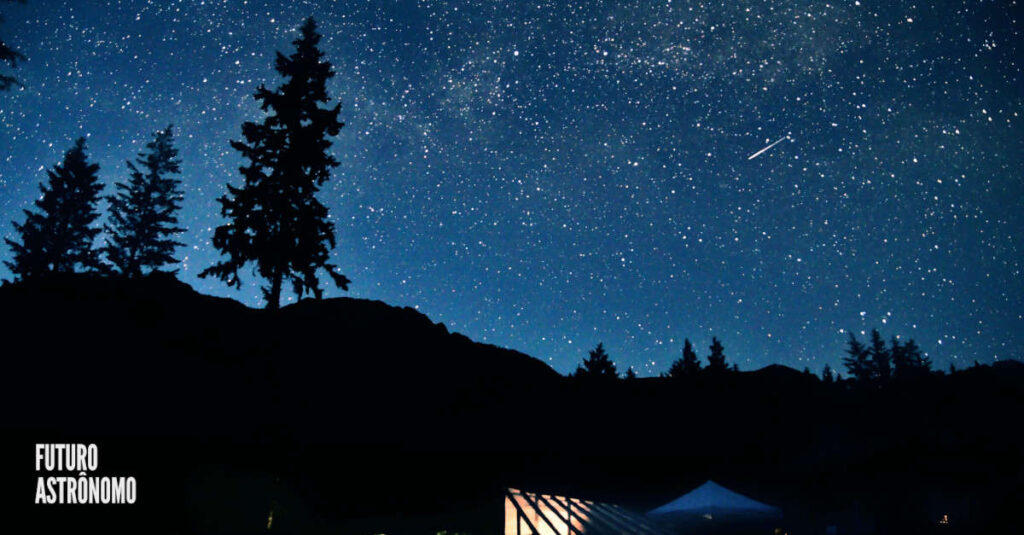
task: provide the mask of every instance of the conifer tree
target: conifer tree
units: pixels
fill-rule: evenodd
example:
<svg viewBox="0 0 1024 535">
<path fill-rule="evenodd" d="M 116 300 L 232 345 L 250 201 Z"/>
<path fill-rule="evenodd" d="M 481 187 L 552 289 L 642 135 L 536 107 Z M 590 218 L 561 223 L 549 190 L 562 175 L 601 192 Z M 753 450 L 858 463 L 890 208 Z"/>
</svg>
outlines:
<svg viewBox="0 0 1024 535">
<path fill-rule="evenodd" d="M 92 248 L 93 242 L 100 229 L 91 225 L 100 216 L 96 208 L 102 186 L 97 175 L 99 164 L 89 163 L 85 150 L 86 139 L 81 136 L 65 154 L 62 162 L 47 171 L 48 184 L 40 184 L 41 198 L 34 201 L 35 211 L 25 210 L 25 220 L 23 224 L 14 223 L 15 229 L 21 238 L 20 242 L 4 239 L 13 251 L 13 261 L 4 263 L 20 280 L 50 273 L 64 273 L 82 270 L 98 270 L 100 266 L 98 250 Z"/>
<path fill-rule="evenodd" d="M 318 47 L 321 38 L 312 17 L 306 19 L 294 44 L 295 52 L 289 56 L 277 54 L 275 69 L 286 81 L 272 92 L 261 85 L 254 95 L 267 115 L 261 123 L 245 122 L 242 127 L 243 141 L 232 141 L 230 145 L 248 161 L 240 170 L 244 178 L 241 187 L 228 186 L 228 194 L 220 198 L 221 212 L 229 221 L 215 230 L 212 243 L 227 258 L 200 273 L 201 277 L 213 275 L 236 287 L 240 286 L 239 271 L 247 263 L 254 263 L 260 276 L 267 281 L 262 292 L 269 308 L 278 309 L 283 282 L 290 282 L 294 293 L 300 296 L 308 292 L 319 298 L 323 295 L 316 272 L 324 268 L 338 287 L 346 290 L 350 281 L 329 262 L 329 252 L 335 245 L 334 225 L 328 218 L 328 210 L 315 196 L 339 163 L 328 151 L 332 144 L 329 138 L 338 134 L 343 125 L 338 119 L 340 104 L 326 108 L 319 105 L 331 101 L 326 90 L 326 81 L 334 75 L 333 67 Z"/>
<path fill-rule="evenodd" d="M 156 132 L 152 141 L 146 144 L 145 150 L 139 153 L 135 163 L 127 162 L 130 173 L 128 183 L 118 183 L 116 193 L 108 198 L 110 205 L 110 223 L 103 228 L 110 235 L 103 250 L 107 258 L 120 273 L 131 277 L 142 275 L 144 269 L 155 271 L 164 265 L 178 262 L 173 257 L 175 248 L 184 245 L 171 237 L 186 230 L 179 227 L 176 213 L 180 208 L 183 197 L 180 180 L 172 176 L 180 173 L 180 162 L 177 158 L 178 151 L 173 145 L 172 125 L 163 130 Z"/>
<path fill-rule="evenodd" d="M 6 63 L 12 68 L 16 68 L 19 61 L 23 61 L 26 59 L 24 55 L 12 48 L 0 37 L 0 62 Z M 4 74 L 0 74 L 0 91 L 8 90 L 15 86 L 19 86 L 22 84 L 13 76 Z M 23 4 L 25 0 L 12 0 Z M 0 15 L 0 22 L 3 22 L 3 17 Z"/>
<path fill-rule="evenodd" d="M 682 353 L 682 362 L 683 368 L 687 375 L 691 376 L 695 376 L 699 373 L 701 366 L 699 359 L 691 343 L 688 339 L 684 339 L 684 347 Z"/>
<path fill-rule="evenodd" d="M 603 343 L 599 343 L 595 349 L 589 352 L 589 357 L 585 359 L 575 372 L 575 377 L 586 378 L 594 378 L 613 379 L 618 377 L 616 366 L 604 349 Z"/>
<path fill-rule="evenodd" d="M 624 378 L 627 380 L 633 380 L 637 378 L 637 376 L 632 366 L 630 366 L 627 370 Z"/>
<path fill-rule="evenodd" d="M 869 351 L 872 365 L 873 379 L 880 382 L 885 382 L 891 379 L 892 371 L 891 354 L 887 348 L 884 340 L 876 329 L 872 329 L 871 338 L 871 347 Z"/>
<path fill-rule="evenodd" d="M 833 371 L 829 365 L 826 363 L 822 372 L 822 381 L 827 384 L 831 384 L 834 383 L 834 376 Z"/>
<path fill-rule="evenodd" d="M 708 371 L 716 373 L 719 372 L 724 372 L 729 370 L 724 353 L 724 349 L 720 341 L 714 336 L 712 343 L 709 347 L 711 353 L 707 358 L 709 363 L 707 369 Z"/>
<path fill-rule="evenodd" d="M 919 347 L 914 340 L 910 340 L 906 343 L 902 344 L 894 337 L 891 342 L 891 350 L 894 367 L 894 377 L 902 380 L 922 377 L 928 375 L 931 371 L 932 361 L 928 358 L 923 356 Z"/>
<path fill-rule="evenodd" d="M 860 342 L 856 338 L 852 331 L 849 333 L 848 348 L 846 351 L 849 356 L 843 358 L 843 363 L 851 377 L 859 383 L 864 384 L 869 383 L 874 376 L 872 364 L 869 358 L 870 351 Z"/>
<path fill-rule="evenodd" d="M 928 376 L 932 370 L 932 362 L 930 358 L 923 355 L 920 348 L 912 338 L 904 346 L 905 357 L 908 363 L 909 371 L 908 376 L 916 378 Z"/>
<path fill-rule="evenodd" d="M 907 358 L 905 347 L 894 335 L 890 342 L 890 353 L 892 362 L 893 374 L 893 378 L 899 380 L 907 378 L 909 374 L 910 364 Z"/>
<path fill-rule="evenodd" d="M 682 351 L 682 357 L 674 361 L 670 366 L 667 376 L 673 378 L 694 377 L 700 372 L 700 362 L 688 338 L 684 340 L 684 347 Z"/>
</svg>

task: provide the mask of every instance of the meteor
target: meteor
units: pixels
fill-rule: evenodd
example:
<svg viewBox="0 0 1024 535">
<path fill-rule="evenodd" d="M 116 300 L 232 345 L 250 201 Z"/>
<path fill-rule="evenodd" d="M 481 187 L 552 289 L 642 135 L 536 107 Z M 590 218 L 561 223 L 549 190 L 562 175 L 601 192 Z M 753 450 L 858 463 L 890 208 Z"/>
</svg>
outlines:
<svg viewBox="0 0 1024 535">
<path fill-rule="evenodd" d="M 763 153 L 767 151 L 779 143 L 786 139 L 790 139 L 788 135 L 781 138 L 767 146 L 756 152 L 747 158 L 748 160 L 752 160 Z"/>
</svg>

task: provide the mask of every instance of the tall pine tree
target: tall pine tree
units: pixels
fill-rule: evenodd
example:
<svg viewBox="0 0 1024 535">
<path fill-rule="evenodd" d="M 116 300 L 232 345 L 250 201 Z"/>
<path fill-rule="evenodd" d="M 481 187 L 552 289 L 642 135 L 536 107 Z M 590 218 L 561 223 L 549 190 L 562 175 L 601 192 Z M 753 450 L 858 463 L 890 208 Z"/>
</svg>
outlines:
<svg viewBox="0 0 1024 535">
<path fill-rule="evenodd" d="M 172 175 L 180 174 L 180 162 L 177 158 L 178 151 L 173 145 L 172 125 L 164 130 L 156 132 L 153 138 L 138 155 L 136 162 L 138 166 L 129 161 L 130 178 L 127 183 L 118 183 L 116 194 L 108 198 L 110 205 L 110 223 L 103 228 L 110 235 L 103 250 L 107 258 L 120 273 L 131 277 L 142 275 L 144 269 L 154 271 L 165 265 L 178 262 L 173 257 L 175 248 L 184 245 L 171 237 L 186 230 L 179 227 L 176 214 L 180 208 L 183 197 L 180 180 Z"/>
<path fill-rule="evenodd" d="M 590 351 L 589 355 L 577 369 L 575 373 L 575 377 L 589 378 L 614 379 L 618 377 L 616 366 L 604 349 L 603 343 L 599 343 L 595 349 Z"/>
<path fill-rule="evenodd" d="M 682 351 L 682 356 L 671 364 L 667 374 L 668 377 L 676 378 L 689 377 L 695 377 L 700 370 L 700 362 L 695 352 L 691 343 L 688 339 L 684 339 L 684 347 Z"/>
<path fill-rule="evenodd" d="M 896 336 L 893 336 L 890 341 L 890 352 L 892 364 L 892 374 L 894 379 L 905 379 L 908 366 L 905 348 Z"/>
<path fill-rule="evenodd" d="M 866 384 L 870 382 L 874 376 L 873 366 L 869 357 L 871 352 L 861 342 L 857 340 L 853 332 L 849 332 L 849 336 L 847 352 L 848 356 L 843 358 L 843 363 L 846 368 L 849 375 L 857 382 L 861 384 Z"/>
<path fill-rule="evenodd" d="M 34 202 L 37 211 L 25 210 L 25 223 L 13 225 L 21 238 L 21 242 L 5 239 L 13 253 L 13 261 L 4 263 L 17 278 L 24 279 L 55 272 L 64 273 L 82 270 L 97 270 L 100 266 L 98 250 L 92 248 L 93 242 L 100 229 L 92 225 L 99 215 L 96 207 L 102 187 L 97 174 L 100 165 L 88 162 L 85 150 L 85 138 L 81 136 L 65 154 L 62 162 L 47 171 L 48 184 L 40 184 L 41 198 Z"/>
<path fill-rule="evenodd" d="M 932 367 L 933 363 L 929 357 L 923 355 L 920 348 L 912 338 L 904 345 L 904 351 L 910 370 L 910 376 L 916 378 L 927 377 L 932 371 Z"/>
<path fill-rule="evenodd" d="M 885 382 L 892 378 L 892 354 L 886 346 L 885 341 L 876 329 L 872 329 L 870 353 L 871 365 L 874 379 L 879 382 Z"/>
<path fill-rule="evenodd" d="M 825 364 L 822 373 L 822 381 L 826 384 L 831 384 L 835 382 L 835 379 L 833 371 L 829 365 L 830 364 Z"/>
<path fill-rule="evenodd" d="M 914 340 L 910 340 L 905 344 L 901 344 L 894 336 L 891 342 L 894 367 L 894 377 L 901 379 L 914 379 L 928 376 L 931 372 L 932 362 L 928 357 L 924 357 L 919 347 Z"/>
<path fill-rule="evenodd" d="M 724 353 L 724 348 L 720 341 L 714 336 L 712 343 L 709 347 L 710 353 L 708 357 L 708 365 L 707 370 L 714 373 L 725 372 L 729 370 Z"/>
<path fill-rule="evenodd" d="M 245 122 L 242 127 L 243 140 L 230 143 L 248 162 L 240 168 L 244 183 L 239 187 L 228 185 L 228 194 L 220 198 L 221 214 L 230 221 L 214 230 L 213 245 L 229 258 L 199 273 L 201 277 L 213 275 L 236 287 L 240 286 L 239 271 L 247 263 L 255 263 L 258 273 L 269 283 L 262 288 L 269 309 L 278 308 L 283 282 L 290 282 L 298 297 L 309 292 L 319 299 L 322 293 L 317 276 L 318 269 L 324 268 L 338 287 L 346 290 L 350 281 L 328 261 L 329 252 L 335 245 L 334 225 L 328 219 L 327 209 L 315 196 L 330 176 L 330 170 L 339 163 L 328 151 L 332 143 L 328 138 L 338 134 L 343 125 L 338 119 L 340 104 L 325 109 L 319 105 L 331 101 L 326 90 L 326 81 L 334 75 L 332 64 L 325 60 L 318 46 L 321 36 L 317 33 L 315 21 L 310 17 L 302 24 L 300 37 L 294 41 L 296 51 L 288 57 L 278 53 L 275 68 L 286 81 L 272 92 L 261 85 L 253 95 L 267 114 L 262 123 Z"/>
</svg>

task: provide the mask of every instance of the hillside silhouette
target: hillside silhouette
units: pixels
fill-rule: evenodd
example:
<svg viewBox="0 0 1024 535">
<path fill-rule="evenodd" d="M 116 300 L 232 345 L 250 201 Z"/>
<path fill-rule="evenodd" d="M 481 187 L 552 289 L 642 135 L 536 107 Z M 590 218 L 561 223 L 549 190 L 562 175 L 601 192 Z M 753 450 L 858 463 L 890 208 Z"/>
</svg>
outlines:
<svg viewBox="0 0 1024 535">
<path fill-rule="evenodd" d="M 132 279 L 69 273 L 0 286 L 0 337 L 4 340 L 2 452 L 10 483 L 4 486 L 5 503 L 24 503 L 9 525 L 30 524 L 34 531 L 60 531 L 99 521 L 110 532 L 265 532 L 268 514 L 274 512 L 274 531 L 372 533 L 493 532 L 500 528 L 502 488 L 515 487 L 570 494 L 646 510 L 710 479 L 783 508 L 792 533 L 819 533 L 828 524 L 864 526 L 864 533 L 930 532 L 938 515 L 948 514 L 958 522 L 942 533 L 994 533 L 1015 521 L 1024 496 L 1024 436 L 1017 421 L 1024 406 L 1024 366 L 1015 361 L 876 388 L 826 384 L 815 377 L 777 364 L 755 371 L 694 377 L 591 381 L 563 377 L 533 356 L 471 341 L 409 308 L 350 298 L 307 300 L 276 310 L 253 310 L 229 299 L 201 295 L 171 276 L 160 273 Z M 139 503 L 129 507 L 31 506 L 33 482 L 32 444 L 42 442 L 94 442 L 100 447 L 100 474 L 131 474 L 139 480 Z"/>
</svg>

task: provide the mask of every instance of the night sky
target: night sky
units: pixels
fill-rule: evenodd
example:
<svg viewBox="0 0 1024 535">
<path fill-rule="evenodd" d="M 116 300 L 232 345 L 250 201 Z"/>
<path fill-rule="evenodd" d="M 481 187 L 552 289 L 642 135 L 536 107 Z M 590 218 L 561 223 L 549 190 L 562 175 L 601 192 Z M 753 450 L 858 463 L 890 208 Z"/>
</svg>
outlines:
<svg viewBox="0 0 1024 535">
<path fill-rule="evenodd" d="M 327 296 L 349 295 L 413 307 L 474 339 L 524 351 L 567 373 L 601 340 L 622 370 L 632 364 L 642 376 L 665 371 L 689 336 L 703 358 L 713 334 L 723 340 L 728 360 L 748 370 L 776 362 L 799 368 L 839 367 L 848 330 L 914 338 L 941 368 L 1024 356 L 1024 238 L 1022 11 L 1017 2 L 747 1 L 494 1 L 347 2 L 179 1 L 65 2 L 31 0 L 26 5 L 0 3 L 5 19 L 0 35 L 29 59 L 15 71 L 26 87 L 0 96 L 0 233 L 9 238 L 45 175 L 79 135 L 89 135 L 89 150 L 107 186 L 127 178 L 126 163 L 156 131 L 173 122 L 183 162 L 185 244 L 180 277 L 203 293 L 230 296 L 259 307 L 259 280 L 248 276 L 241 292 L 195 275 L 219 257 L 210 244 L 226 182 L 240 184 L 239 157 L 227 142 L 240 138 L 240 123 L 263 117 L 251 95 L 259 83 L 277 86 L 273 52 L 289 53 L 303 17 L 312 14 L 319 22 L 323 48 L 338 73 L 327 87 L 342 103 L 343 128 L 333 147 L 341 163 L 321 195 L 337 226 L 334 260 L 353 283 L 348 294 L 330 287 Z"/>
</svg>

